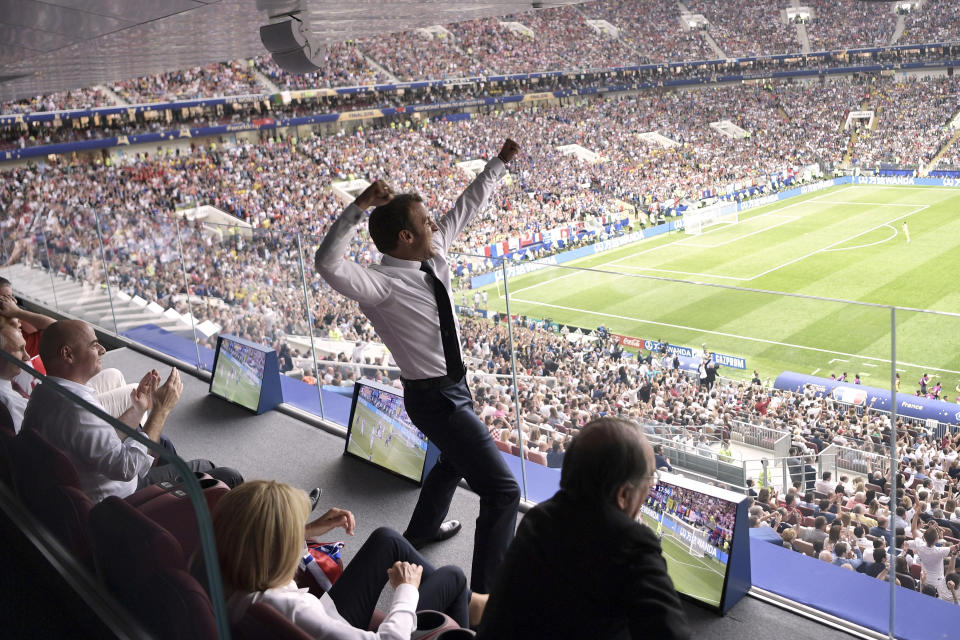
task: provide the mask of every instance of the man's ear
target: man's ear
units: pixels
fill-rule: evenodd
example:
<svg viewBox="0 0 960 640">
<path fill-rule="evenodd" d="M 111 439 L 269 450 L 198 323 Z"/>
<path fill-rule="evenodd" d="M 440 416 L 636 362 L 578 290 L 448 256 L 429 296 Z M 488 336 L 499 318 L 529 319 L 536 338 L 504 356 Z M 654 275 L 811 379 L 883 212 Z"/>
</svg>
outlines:
<svg viewBox="0 0 960 640">
<path fill-rule="evenodd" d="M 61 358 L 65 362 L 72 362 L 72 352 L 71 348 L 67 345 L 63 345 L 60 349 L 59 353 Z"/>
<path fill-rule="evenodd" d="M 622 483 L 616 492 L 615 499 L 618 509 L 625 512 L 630 501 L 630 497 L 629 493 L 633 487 L 628 483 Z"/>
<path fill-rule="evenodd" d="M 398 241 L 401 243 L 408 243 L 413 240 L 413 236 L 412 232 L 406 229 L 401 229 L 398 234 Z"/>
</svg>

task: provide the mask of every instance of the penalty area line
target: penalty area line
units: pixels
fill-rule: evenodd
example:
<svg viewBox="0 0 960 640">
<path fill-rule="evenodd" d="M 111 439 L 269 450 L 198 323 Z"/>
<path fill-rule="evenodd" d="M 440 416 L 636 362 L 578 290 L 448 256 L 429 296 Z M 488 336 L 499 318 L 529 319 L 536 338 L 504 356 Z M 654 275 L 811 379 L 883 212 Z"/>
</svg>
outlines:
<svg viewBox="0 0 960 640">
<path fill-rule="evenodd" d="M 821 348 L 741 335 L 732 333 L 694 327 L 672 323 L 668 323 L 603 312 L 584 309 L 520 298 L 513 296 L 514 301 L 539 306 L 627 321 L 695 332 L 784 347 L 804 350 L 884 363 L 890 362 L 886 359 Z M 951 370 L 913 363 L 898 361 L 899 365 L 958 375 L 960 371 Z"/>
</svg>

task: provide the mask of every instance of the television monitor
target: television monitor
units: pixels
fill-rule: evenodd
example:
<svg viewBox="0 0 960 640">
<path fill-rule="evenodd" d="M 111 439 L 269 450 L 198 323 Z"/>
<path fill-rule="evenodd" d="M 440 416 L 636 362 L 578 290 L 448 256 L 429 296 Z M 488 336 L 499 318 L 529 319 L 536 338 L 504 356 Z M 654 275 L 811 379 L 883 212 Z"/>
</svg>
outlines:
<svg viewBox="0 0 960 640">
<path fill-rule="evenodd" d="M 258 413 L 262 413 L 272 408 L 281 401 L 278 362 L 276 352 L 270 347 L 257 344 L 229 334 L 221 334 L 218 339 L 210 385 L 210 393 Z"/>
<path fill-rule="evenodd" d="M 747 519 L 748 498 L 744 495 L 695 481 L 678 475 L 662 473 L 659 481 L 651 490 L 641 512 L 641 521 L 657 533 L 670 576 L 679 594 L 708 608 L 725 613 L 750 589 L 749 526 Z"/>
<path fill-rule="evenodd" d="M 402 390 L 366 379 L 355 382 L 344 455 L 353 456 L 404 478 L 421 483 L 439 456 L 439 451 L 412 422 L 405 411 Z"/>
</svg>

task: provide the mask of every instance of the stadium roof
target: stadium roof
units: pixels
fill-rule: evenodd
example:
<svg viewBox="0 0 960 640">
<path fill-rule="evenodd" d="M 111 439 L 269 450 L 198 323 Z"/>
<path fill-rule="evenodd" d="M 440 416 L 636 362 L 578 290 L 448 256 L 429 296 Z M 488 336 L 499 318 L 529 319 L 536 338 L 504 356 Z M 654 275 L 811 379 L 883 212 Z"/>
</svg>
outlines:
<svg viewBox="0 0 960 640">
<path fill-rule="evenodd" d="M 178 0 L 0 0 L 0 100 L 13 100 L 227 60 L 247 58 L 266 53 L 259 36 L 259 26 L 269 24 L 268 11 L 272 16 L 302 4 L 310 17 L 312 46 L 412 28 L 508 14 L 573 3 L 578 0 L 556 0 L 547 2 L 444 0 Z"/>
</svg>

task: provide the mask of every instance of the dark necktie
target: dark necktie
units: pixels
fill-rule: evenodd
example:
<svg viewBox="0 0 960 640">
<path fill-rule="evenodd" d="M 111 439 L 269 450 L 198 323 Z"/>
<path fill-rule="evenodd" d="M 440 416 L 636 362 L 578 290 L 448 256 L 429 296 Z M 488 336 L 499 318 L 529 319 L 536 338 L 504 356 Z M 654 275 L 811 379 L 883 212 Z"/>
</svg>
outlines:
<svg viewBox="0 0 960 640">
<path fill-rule="evenodd" d="M 15 381 L 11 381 L 13 389 L 25 398 L 29 399 L 30 396 L 26 393 L 24 389 Z"/>
<path fill-rule="evenodd" d="M 447 372 L 447 376 L 458 381 L 464 376 L 465 372 L 462 360 L 451 303 L 443 284 L 429 265 L 424 262 L 419 269 L 428 276 L 428 282 L 432 285 L 438 309 L 440 330 Z"/>
</svg>

